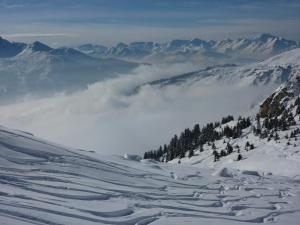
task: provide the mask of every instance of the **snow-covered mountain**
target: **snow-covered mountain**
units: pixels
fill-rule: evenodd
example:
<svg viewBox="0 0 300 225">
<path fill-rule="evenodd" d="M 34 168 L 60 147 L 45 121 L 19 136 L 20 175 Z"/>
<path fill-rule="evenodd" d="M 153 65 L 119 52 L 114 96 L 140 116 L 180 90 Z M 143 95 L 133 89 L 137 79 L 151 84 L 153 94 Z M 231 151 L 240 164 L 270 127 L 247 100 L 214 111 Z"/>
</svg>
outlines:
<svg viewBox="0 0 300 225">
<path fill-rule="evenodd" d="M 163 87 L 173 85 L 193 85 L 198 82 L 203 85 L 218 84 L 216 83 L 243 86 L 248 86 L 252 85 L 256 86 L 275 85 L 277 86 L 288 80 L 290 77 L 294 77 L 300 75 L 300 47 L 292 50 L 285 52 L 258 63 L 249 64 L 241 66 L 238 66 L 234 64 L 227 64 L 207 67 L 198 71 L 180 75 L 165 79 L 157 80 L 144 84 L 145 85 L 149 85 Z"/>
<path fill-rule="evenodd" d="M 15 56 L 21 52 L 26 46 L 26 44 L 25 43 L 9 42 L 10 41 L 3 39 L 0 35 L 0 58 L 6 58 Z"/>
<path fill-rule="evenodd" d="M 213 47 L 215 49 L 219 52 L 233 54 L 239 54 L 245 57 L 257 57 L 261 59 L 274 55 L 293 48 L 299 47 L 299 45 L 296 41 L 288 40 L 268 34 L 262 34 L 250 39 L 246 38 L 242 38 L 234 40 L 230 40 L 230 39 L 222 41 L 217 42 Z"/>
<path fill-rule="evenodd" d="M 81 44 L 78 48 L 78 50 L 79 50 L 89 55 L 97 57 L 98 56 L 105 53 L 106 52 L 108 48 L 104 46 L 100 45 L 86 44 L 82 45 Z"/>
<path fill-rule="evenodd" d="M 143 42 L 135 42 L 128 44 L 120 43 L 110 48 L 96 45 L 86 45 L 78 46 L 80 50 L 88 54 L 102 58 L 109 57 L 133 60 L 147 62 L 172 62 L 193 61 L 202 65 L 225 63 L 240 63 L 261 60 L 280 53 L 300 46 L 296 41 L 288 40 L 268 34 L 262 34 L 252 38 L 241 38 L 234 40 L 229 39 L 220 41 L 207 41 L 199 39 L 187 40 L 175 40 L 165 43 Z"/>
<path fill-rule="evenodd" d="M 29 94 L 39 94 L 43 95 L 60 91 L 72 91 L 85 88 L 87 85 L 110 78 L 115 77 L 123 73 L 127 73 L 139 65 L 135 63 L 131 63 L 116 59 L 100 59 L 94 58 L 72 48 L 63 47 L 54 49 L 40 42 L 36 42 L 27 45 L 24 49 L 16 55 L 12 57 L 0 58 L 0 96 L 1 100 L 7 100 L 11 97 L 16 97 Z"/>
</svg>

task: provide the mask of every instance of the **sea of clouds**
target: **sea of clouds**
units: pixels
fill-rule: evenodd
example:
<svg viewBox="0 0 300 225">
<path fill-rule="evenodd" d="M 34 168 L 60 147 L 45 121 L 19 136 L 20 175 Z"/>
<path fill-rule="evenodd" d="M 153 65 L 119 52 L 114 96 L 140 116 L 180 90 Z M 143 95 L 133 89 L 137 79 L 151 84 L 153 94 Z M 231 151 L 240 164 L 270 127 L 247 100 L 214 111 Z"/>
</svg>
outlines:
<svg viewBox="0 0 300 225">
<path fill-rule="evenodd" d="M 268 90 L 260 87 L 244 87 L 214 83 L 209 85 L 199 82 L 188 85 L 173 85 L 161 88 L 148 85 L 142 86 L 137 93 L 133 91 L 138 87 L 146 82 L 169 77 L 198 69 L 196 65 L 186 64 L 162 65 L 143 65 L 130 74 L 120 76 L 120 77 L 91 85 L 85 90 L 70 95 L 60 94 L 47 98 L 33 99 L 28 98 L 22 102 L 0 106 L 0 124 L 8 127 L 32 132 L 37 136 L 71 147 L 96 151 L 103 154 L 141 153 L 165 143 L 175 134 L 188 127 L 192 128 L 197 123 L 203 125 L 211 121 L 220 120 L 222 116 L 231 114 L 235 116 L 249 114 L 251 107 L 256 104 L 268 94 Z"/>
</svg>

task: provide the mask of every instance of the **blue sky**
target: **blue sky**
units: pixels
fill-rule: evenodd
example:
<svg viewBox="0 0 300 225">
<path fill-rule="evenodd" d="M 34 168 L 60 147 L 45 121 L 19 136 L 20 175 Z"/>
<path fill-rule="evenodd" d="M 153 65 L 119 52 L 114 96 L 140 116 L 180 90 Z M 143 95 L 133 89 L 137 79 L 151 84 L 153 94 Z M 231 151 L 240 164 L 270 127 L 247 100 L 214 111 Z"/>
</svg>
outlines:
<svg viewBox="0 0 300 225">
<path fill-rule="evenodd" d="M 156 41 L 164 41 L 177 38 L 192 38 L 197 37 L 205 39 L 214 39 L 233 38 L 243 36 L 252 36 L 265 31 L 291 39 L 300 40 L 300 0 L 294 0 L 176 0 L 0 0 L 0 34 L 12 40 L 30 42 L 36 40 L 40 40 L 52 45 L 73 45 L 87 42 L 111 45 L 121 41 L 128 42 L 141 40 Z"/>
</svg>

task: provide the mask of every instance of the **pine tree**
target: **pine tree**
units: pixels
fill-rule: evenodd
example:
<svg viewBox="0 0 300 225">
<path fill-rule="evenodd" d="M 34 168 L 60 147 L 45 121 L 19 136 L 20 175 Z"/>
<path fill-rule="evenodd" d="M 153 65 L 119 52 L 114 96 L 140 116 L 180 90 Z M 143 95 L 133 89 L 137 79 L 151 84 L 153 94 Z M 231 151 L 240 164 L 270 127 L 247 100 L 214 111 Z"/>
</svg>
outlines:
<svg viewBox="0 0 300 225">
<path fill-rule="evenodd" d="M 234 118 L 234 117 L 230 115 L 226 117 L 224 117 L 222 118 L 221 123 L 222 124 L 228 123 L 229 122 L 235 119 Z"/>
<path fill-rule="evenodd" d="M 250 147 L 250 144 L 248 140 L 245 145 L 245 150 L 248 151 Z"/>
<path fill-rule="evenodd" d="M 219 153 L 215 150 L 213 152 L 214 158 L 214 162 L 218 161 L 220 157 Z"/>
<path fill-rule="evenodd" d="M 148 152 L 145 152 L 143 158 L 143 159 L 147 159 L 148 157 Z"/>
<path fill-rule="evenodd" d="M 200 143 L 199 144 L 200 140 L 200 136 L 201 132 L 200 129 L 200 125 L 198 124 L 196 124 L 193 129 L 192 133 L 193 143 L 193 148 L 194 148 L 198 147 Z"/>
<path fill-rule="evenodd" d="M 190 158 L 194 156 L 194 150 L 190 149 L 189 152 L 189 156 L 188 157 Z"/>
<path fill-rule="evenodd" d="M 238 144 L 236 144 L 235 147 L 236 148 L 238 153 L 240 153 L 240 148 Z"/>
<path fill-rule="evenodd" d="M 213 150 L 217 149 L 215 145 L 215 143 L 212 144 L 212 148 Z"/>
<path fill-rule="evenodd" d="M 200 152 L 203 152 L 204 150 L 202 143 L 200 146 Z"/>
<path fill-rule="evenodd" d="M 243 159 L 242 155 L 240 154 L 238 154 L 237 161 L 239 161 Z"/>
<path fill-rule="evenodd" d="M 260 114 L 257 114 L 256 117 L 257 124 L 256 127 L 256 134 L 260 134 L 261 132 L 261 127 L 260 118 Z"/>
<path fill-rule="evenodd" d="M 220 155 L 222 157 L 226 156 L 227 154 L 225 150 L 221 150 Z"/>
<path fill-rule="evenodd" d="M 165 144 L 163 148 L 163 153 L 166 154 L 167 152 L 167 145 Z"/>
<path fill-rule="evenodd" d="M 227 143 L 226 150 L 227 148 L 227 153 L 228 155 L 232 153 L 233 152 L 233 148 L 231 144 L 230 146 L 230 143 Z"/>
<path fill-rule="evenodd" d="M 280 138 L 277 132 L 275 132 L 274 140 L 276 141 L 280 139 Z"/>
</svg>

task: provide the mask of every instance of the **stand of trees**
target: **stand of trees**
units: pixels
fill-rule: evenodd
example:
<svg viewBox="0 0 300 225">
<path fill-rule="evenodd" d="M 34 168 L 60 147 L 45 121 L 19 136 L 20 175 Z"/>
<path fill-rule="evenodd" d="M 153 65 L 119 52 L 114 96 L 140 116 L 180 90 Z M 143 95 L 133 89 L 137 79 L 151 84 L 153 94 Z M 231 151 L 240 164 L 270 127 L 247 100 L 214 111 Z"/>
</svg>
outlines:
<svg viewBox="0 0 300 225">
<path fill-rule="evenodd" d="M 199 124 L 195 125 L 192 130 L 188 128 L 183 131 L 180 135 L 174 135 L 168 144 L 159 147 L 158 149 L 149 151 L 144 153 L 144 159 L 154 159 L 158 161 L 164 161 L 166 162 L 174 159 L 175 158 L 184 158 L 188 151 L 188 156 L 191 157 L 194 155 L 194 149 L 198 149 L 203 152 L 203 145 L 209 143 L 213 145 L 216 140 L 219 140 L 224 137 L 231 138 L 239 138 L 242 134 L 242 130 L 250 126 L 251 122 L 249 117 L 247 118 L 239 117 L 236 126 L 230 127 L 225 125 L 224 129 L 219 129 L 222 131 L 218 131 L 215 129 L 221 126 L 221 125 L 229 122 L 235 119 L 230 114 L 229 116 L 222 118 L 221 122 L 209 123 L 201 128 Z M 231 153 L 233 150 L 232 146 L 227 145 L 226 149 L 227 149 L 226 155 Z"/>
<path fill-rule="evenodd" d="M 228 115 L 230 116 L 223 117 L 220 122 L 209 123 L 201 128 L 199 124 L 197 124 L 191 129 L 187 128 L 179 135 L 174 135 L 168 144 L 159 147 L 158 149 L 145 152 L 144 159 L 153 159 L 166 162 L 174 159 L 175 158 L 182 158 L 186 156 L 187 153 L 190 158 L 194 155 L 194 150 L 199 148 L 200 152 L 204 151 L 203 146 L 205 144 L 211 145 L 213 150 L 214 160 L 217 161 L 221 157 L 225 156 L 233 152 L 233 148 L 228 142 L 226 148 L 220 151 L 221 152 L 216 151 L 215 141 L 226 137 L 234 139 L 239 138 L 242 134 L 242 130 L 251 126 L 250 118 L 239 117 L 235 126 L 229 126 L 227 123 L 234 120 L 234 116 Z M 282 130 L 288 130 L 290 126 L 296 125 L 295 116 L 300 114 L 300 99 L 298 96 L 293 105 L 288 110 L 284 105 L 280 104 L 273 106 L 278 108 L 271 109 L 275 112 L 279 112 L 277 114 L 271 113 L 265 115 L 260 112 L 257 116 L 257 125 L 252 127 L 254 134 L 260 136 L 260 138 L 268 138 L 268 140 L 274 139 L 275 141 L 279 141 L 280 137 L 277 131 Z M 300 134 L 300 130 L 296 129 L 290 134 L 290 138 L 286 135 L 287 140 L 293 138 L 297 139 L 296 135 Z M 247 142 L 244 149 L 247 151 L 254 149 L 254 145 Z M 260 118 L 263 118 L 263 127 L 260 126 Z M 237 160 L 241 160 L 243 156 L 239 155 Z M 240 150 L 238 145 L 237 151 L 240 155 Z M 295 115 L 294 115 L 293 110 L 295 110 Z M 224 140 L 224 144 L 226 144 L 225 139 Z"/>
<path fill-rule="evenodd" d="M 296 124 L 294 117 L 292 113 L 287 111 L 284 111 L 284 112 L 280 118 L 276 117 L 272 118 L 268 117 L 265 118 L 263 123 L 264 127 L 268 130 L 277 129 L 285 131 L 286 130 L 291 126 Z"/>
</svg>

